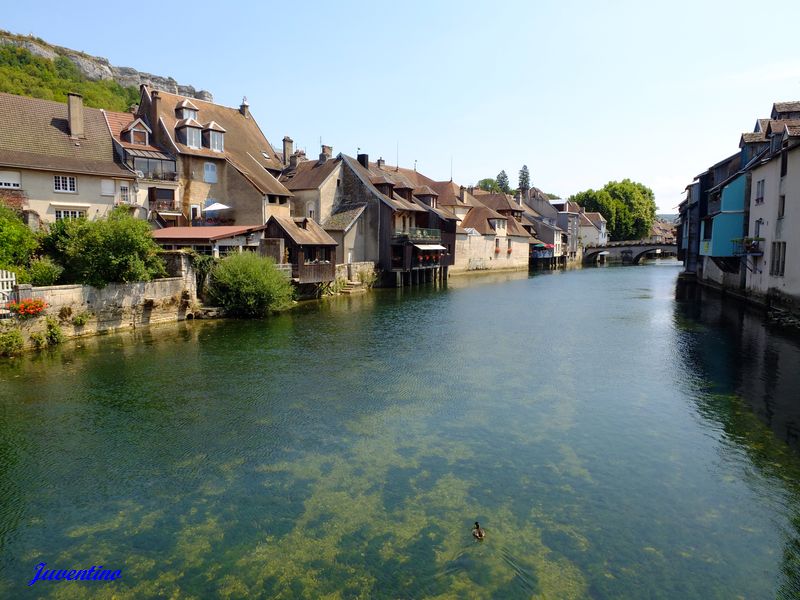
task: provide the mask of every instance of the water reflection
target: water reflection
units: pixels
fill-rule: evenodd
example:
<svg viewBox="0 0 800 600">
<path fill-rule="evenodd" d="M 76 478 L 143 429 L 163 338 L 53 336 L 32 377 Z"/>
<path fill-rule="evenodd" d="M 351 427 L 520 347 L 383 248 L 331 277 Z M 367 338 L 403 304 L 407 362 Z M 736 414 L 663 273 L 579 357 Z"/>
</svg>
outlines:
<svg viewBox="0 0 800 600">
<path fill-rule="evenodd" d="M 742 469 L 756 468 L 763 477 L 776 482 L 782 493 L 775 495 L 775 488 L 765 493 L 760 480 L 752 482 L 754 489 L 768 501 L 780 503 L 778 510 L 787 514 L 789 524 L 784 530 L 784 547 L 782 552 L 781 581 L 775 597 L 788 599 L 800 597 L 800 438 L 800 405 L 798 391 L 800 384 L 800 340 L 797 335 L 766 324 L 762 313 L 737 301 L 727 300 L 715 293 L 690 283 L 679 282 L 676 291 L 675 323 L 683 338 L 680 345 L 683 383 L 692 389 L 700 415 L 720 426 L 731 446 L 746 452 L 747 462 L 742 464 Z"/>
</svg>

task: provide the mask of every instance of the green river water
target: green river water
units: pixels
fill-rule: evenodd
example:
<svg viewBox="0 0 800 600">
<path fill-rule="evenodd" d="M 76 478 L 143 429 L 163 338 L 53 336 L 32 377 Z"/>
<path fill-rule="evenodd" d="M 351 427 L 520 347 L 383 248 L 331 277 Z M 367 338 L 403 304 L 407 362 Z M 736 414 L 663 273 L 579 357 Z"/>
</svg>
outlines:
<svg viewBox="0 0 800 600">
<path fill-rule="evenodd" d="M 0 598 L 796 598 L 800 592 L 800 343 L 771 331 L 741 307 L 676 299 L 677 262 L 642 266 L 453 279 L 446 289 L 385 290 L 310 304 L 266 321 L 188 323 L 70 343 L 58 351 L 0 363 Z M 115 582 L 30 581 L 40 561 L 55 569 L 118 568 L 123 575 Z M 469 530 L 477 519 L 488 533 L 483 542 L 474 541 Z"/>
</svg>

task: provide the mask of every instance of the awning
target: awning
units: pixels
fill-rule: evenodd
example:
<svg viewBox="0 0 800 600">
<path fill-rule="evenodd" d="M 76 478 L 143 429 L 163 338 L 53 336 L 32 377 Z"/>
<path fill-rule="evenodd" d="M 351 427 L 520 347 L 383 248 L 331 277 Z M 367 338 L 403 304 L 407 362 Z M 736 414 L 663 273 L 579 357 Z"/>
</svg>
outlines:
<svg viewBox="0 0 800 600">
<path fill-rule="evenodd" d="M 553 249 L 554 247 L 554 245 L 552 244 L 546 244 L 545 246 L 546 248 Z"/>
<path fill-rule="evenodd" d="M 540 248 L 544 248 L 547 246 L 543 243 L 537 243 L 533 245 L 535 246 L 533 247 Z"/>
<path fill-rule="evenodd" d="M 413 244 L 417 249 L 424 250 L 447 250 L 444 246 L 437 244 Z"/>
<path fill-rule="evenodd" d="M 210 211 L 225 210 L 230 209 L 230 207 L 221 203 L 217 202 L 214 203 L 208 206 L 203 209 L 204 212 Z"/>
<path fill-rule="evenodd" d="M 610 255 L 610 252 L 608 251 L 602 251 L 597 254 L 600 256 L 605 256 Z"/>
<path fill-rule="evenodd" d="M 66 201 L 62 202 L 53 200 L 55 201 L 50 201 L 50 205 L 58 207 L 78 208 L 82 208 L 87 209 L 91 207 L 91 204 L 87 203 L 73 202 Z"/>
</svg>

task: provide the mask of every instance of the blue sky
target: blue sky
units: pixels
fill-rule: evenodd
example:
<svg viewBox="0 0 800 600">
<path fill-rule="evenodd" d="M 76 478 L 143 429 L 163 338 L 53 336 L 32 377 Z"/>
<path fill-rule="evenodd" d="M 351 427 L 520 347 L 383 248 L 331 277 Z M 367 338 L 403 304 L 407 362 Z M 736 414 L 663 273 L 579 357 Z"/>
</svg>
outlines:
<svg viewBox="0 0 800 600">
<path fill-rule="evenodd" d="M 762 6 L 740 1 L 712 2 L 584 2 L 565 0 L 551 2 L 313 1 L 301 2 L 75 3 L 80 9 L 72 16 L 63 11 L 64 2 L 31 2 L 5 10 L 1 28 L 108 58 L 114 64 L 167 76 L 213 93 L 216 102 L 237 107 L 245 94 L 260 125 L 274 146 L 288 133 L 311 157 L 319 152 L 319 140 L 353 156 L 358 149 L 394 164 L 399 149 L 399 162 L 436 179 L 449 179 L 452 159 L 454 181 L 467 185 L 506 169 L 514 186 L 520 166 L 527 163 L 535 186 L 564 196 L 628 176 L 653 188 L 661 212 L 674 212 L 694 174 L 737 150 L 740 132 L 752 130 L 756 118 L 767 116 L 774 101 L 800 100 L 800 50 L 790 29 L 800 18 L 800 2 L 777 0 Z"/>
</svg>

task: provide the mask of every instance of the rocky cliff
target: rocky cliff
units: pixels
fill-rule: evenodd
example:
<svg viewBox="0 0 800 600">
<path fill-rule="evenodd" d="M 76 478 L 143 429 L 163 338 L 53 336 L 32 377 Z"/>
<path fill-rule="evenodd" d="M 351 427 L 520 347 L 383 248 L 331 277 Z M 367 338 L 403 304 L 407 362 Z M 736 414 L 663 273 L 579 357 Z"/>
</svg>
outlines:
<svg viewBox="0 0 800 600">
<path fill-rule="evenodd" d="M 52 60 L 60 56 L 65 57 L 75 64 L 84 76 L 92 80 L 114 80 L 124 87 L 136 87 L 144 83 L 158 89 L 173 93 L 213 102 L 212 94 L 205 90 L 196 90 L 193 86 L 180 84 L 172 78 L 142 72 L 130 67 L 119 67 L 111 65 L 107 58 L 93 56 L 67 48 L 52 45 L 36 37 L 18 35 L 0 30 L 0 45 L 13 45 L 23 47 L 36 56 Z"/>
</svg>

